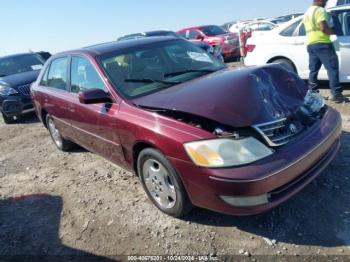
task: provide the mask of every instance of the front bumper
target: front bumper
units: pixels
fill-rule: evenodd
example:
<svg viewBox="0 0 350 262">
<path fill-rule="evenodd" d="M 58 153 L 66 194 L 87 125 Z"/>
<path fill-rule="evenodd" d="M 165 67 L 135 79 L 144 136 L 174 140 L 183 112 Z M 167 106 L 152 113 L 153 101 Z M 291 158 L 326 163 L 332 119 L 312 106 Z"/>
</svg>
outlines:
<svg viewBox="0 0 350 262">
<path fill-rule="evenodd" d="M 12 96 L 0 97 L 0 103 L 1 111 L 7 116 L 19 116 L 27 113 L 34 112 L 34 109 L 32 101 L 30 97 L 31 96 L 27 96 L 17 95 L 16 96 Z"/>
<path fill-rule="evenodd" d="M 303 136 L 280 148 L 272 155 L 253 164 L 235 168 L 211 169 L 198 167 L 192 163 L 176 159 L 171 159 L 179 174 L 180 174 L 192 203 L 197 206 L 223 213 L 234 215 L 249 215 L 261 213 L 271 209 L 284 202 L 301 190 L 322 172 L 335 157 L 340 147 L 340 136 L 342 131 L 340 114 L 333 109 L 329 108 L 323 118 L 313 125 Z M 225 202 L 220 196 L 245 197 L 252 197 L 264 195 L 265 193 L 269 195 L 268 203 L 254 206 L 233 206 Z"/>
</svg>

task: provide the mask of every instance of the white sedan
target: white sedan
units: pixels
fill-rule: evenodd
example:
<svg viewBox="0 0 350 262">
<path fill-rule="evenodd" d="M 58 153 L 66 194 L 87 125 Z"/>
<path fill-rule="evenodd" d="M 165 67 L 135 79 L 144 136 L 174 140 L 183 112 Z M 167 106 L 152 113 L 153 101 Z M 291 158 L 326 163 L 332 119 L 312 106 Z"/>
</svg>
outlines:
<svg viewBox="0 0 350 262">
<path fill-rule="evenodd" d="M 308 56 L 306 44 L 306 37 L 304 25 L 302 21 L 303 15 L 264 34 L 265 35 L 254 36 L 248 39 L 246 47 L 248 54 L 244 60 L 245 66 L 261 65 L 269 63 L 281 63 L 285 65 L 290 69 L 296 72 L 304 79 L 308 79 L 309 75 L 308 62 Z M 340 70 L 340 82 L 350 82 L 350 5 L 346 5 L 329 9 L 327 10 L 332 16 L 333 23 L 338 36 L 331 36 L 339 58 Z M 323 66 L 319 74 L 319 80 L 328 80 L 327 72 Z"/>
</svg>

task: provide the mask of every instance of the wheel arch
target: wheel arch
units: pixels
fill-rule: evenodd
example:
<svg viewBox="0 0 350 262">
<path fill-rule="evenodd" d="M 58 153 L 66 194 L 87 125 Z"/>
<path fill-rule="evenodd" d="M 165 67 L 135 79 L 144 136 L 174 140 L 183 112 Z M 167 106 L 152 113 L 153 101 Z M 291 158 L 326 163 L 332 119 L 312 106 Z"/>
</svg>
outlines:
<svg viewBox="0 0 350 262">
<path fill-rule="evenodd" d="M 41 120 L 44 126 L 47 128 L 46 117 L 48 114 L 46 110 L 45 109 L 41 109 L 40 114 Z"/>
<path fill-rule="evenodd" d="M 163 152 L 161 150 L 151 143 L 150 142 L 142 141 L 138 141 L 133 145 L 132 150 L 132 166 L 134 171 L 137 177 L 138 176 L 139 176 L 137 168 L 137 161 L 138 157 L 142 150 L 146 149 L 147 148 L 151 148 L 161 151 L 159 152 Z"/>
<path fill-rule="evenodd" d="M 296 73 L 297 72 L 298 74 L 298 70 L 294 62 L 289 58 L 285 56 L 275 56 L 271 58 L 265 63 L 269 64 L 275 62 L 273 61 L 282 60 L 286 60 L 290 62 L 293 67 Z"/>
</svg>

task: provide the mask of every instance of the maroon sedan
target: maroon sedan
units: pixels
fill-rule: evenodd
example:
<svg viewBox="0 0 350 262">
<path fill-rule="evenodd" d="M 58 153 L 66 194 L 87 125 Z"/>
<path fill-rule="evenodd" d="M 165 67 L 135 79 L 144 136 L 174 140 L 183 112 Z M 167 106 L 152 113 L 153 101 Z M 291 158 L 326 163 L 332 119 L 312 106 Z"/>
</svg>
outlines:
<svg viewBox="0 0 350 262">
<path fill-rule="evenodd" d="M 280 204 L 299 191 L 314 179 L 332 160 L 340 147 L 341 119 L 337 111 L 324 105 L 322 98 L 317 94 L 308 92 L 304 82 L 293 73 L 286 70 L 281 65 L 271 65 L 234 70 L 228 68 L 201 49 L 184 40 L 167 37 L 156 37 L 129 41 L 103 44 L 54 55 L 46 64 L 37 80 L 31 88 L 37 114 L 49 131 L 54 142 L 58 148 L 65 151 L 78 144 L 137 174 L 149 198 L 161 211 L 176 217 L 183 216 L 195 206 L 229 214 L 240 215 L 256 214 L 270 209 Z"/>
<path fill-rule="evenodd" d="M 234 58 L 236 59 L 240 57 L 239 36 L 235 33 L 225 31 L 222 27 L 214 25 L 208 25 L 204 26 L 185 28 L 175 32 L 186 39 L 193 41 L 202 41 L 210 45 L 215 46 L 220 46 L 222 50 L 222 54 L 225 59 L 226 60 Z"/>
</svg>

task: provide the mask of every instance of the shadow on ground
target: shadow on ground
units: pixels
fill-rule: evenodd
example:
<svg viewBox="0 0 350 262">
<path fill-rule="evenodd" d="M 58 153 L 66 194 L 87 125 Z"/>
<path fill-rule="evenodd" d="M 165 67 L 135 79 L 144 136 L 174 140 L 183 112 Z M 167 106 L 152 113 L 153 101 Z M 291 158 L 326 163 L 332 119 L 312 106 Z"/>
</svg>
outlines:
<svg viewBox="0 0 350 262">
<path fill-rule="evenodd" d="M 15 122 L 8 125 L 25 124 L 32 124 L 40 122 L 40 121 L 36 115 L 35 113 L 27 113 L 29 114 L 22 115 L 18 117 L 17 118 Z"/>
<path fill-rule="evenodd" d="M 327 247 L 350 246 L 350 133 L 344 132 L 342 136 L 342 147 L 337 157 L 327 169 L 314 181 L 301 192 L 288 201 L 283 205 L 267 213 L 256 216 L 241 217 L 229 216 L 224 215 L 201 209 L 196 209 L 184 219 L 202 224 L 223 227 L 232 227 L 253 234 L 282 242 L 300 245 L 306 245 Z"/>
<path fill-rule="evenodd" d="M 94 261 L 109 262 L 114 260 L 94 255 L 83 251 L 68 247 L 62 244 L 59 235 L 60 219 L 63 203 L 62 198 L 43 194 L 32 195 L 6 199 L 0 201 L 0 261 L 48 261 L 52 262 L 59 261 Z"/>
</svg>

